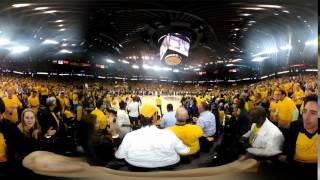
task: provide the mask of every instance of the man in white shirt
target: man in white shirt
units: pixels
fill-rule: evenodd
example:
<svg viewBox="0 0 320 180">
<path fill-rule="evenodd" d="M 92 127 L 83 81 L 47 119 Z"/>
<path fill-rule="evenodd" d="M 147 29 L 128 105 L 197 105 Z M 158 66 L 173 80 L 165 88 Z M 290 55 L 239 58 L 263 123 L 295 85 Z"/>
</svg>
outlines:
<svg viewBox="0 0 320 180">
<path fill-rule="evenodd" d="M 145 104 L 141 109 L 141 115 L 143 126 L 141 129 L 128 133 L 124 138 L 119 148 L 115 154 L 116 158 L 120 159 L 124 159 L 129 165 L 129 169 L 135 171 L 144 171 L 166 169 L 166 170 L 171 169 L 181 160 L 179 154 L 183 154 L 187 153 L 191 150 L 181 142 L 172 131 L 164 129 L 158 129 L 155 125 L 157 118 L 157 114 L 158 110 L 156 106 L 149 104 Z"/>
<path fill-rule="evenodd" d="M 119 104 L 120 109 L 117 112 L 117 114 L 116 123 L 119 128 L 119 134 L 121 139 L 129 132 L 131 131 L 131 126 L 130 122 L 129 117 L 126 111 L 125 112 L 126 107 L 126 103 L 123 101 L 122 100 Z"/>
<path fill-rule="evenodd" d="M 134 98 L 133 96 L 133 101 L 129 104 L 127 109 L 129 113 L 129 118 L 131 122 L 132 126 L 133 124 L 133 129 L 137 129 L 138 124 L 139 110 L 139 105 L 138 98 L 136 95 Z"/>
<path fill-rule="evenodd" d="M 271 157 L 280 154 L 282 151 L 282 146 L 284 142 L 284 137 L 279 128 L 267 119 L 267 116 L 264 108 L 260 106 L 259 106 L 252 108 L 249 112 L 249 118 L 251 122 L 253 122 L 251 129 L 245 134 L 243 135 L 243 139 L 248 139 L 249 141 L 249 148 L 246 149 L 247 152 L 255 156 L 260 157 Z"/>
</svg>

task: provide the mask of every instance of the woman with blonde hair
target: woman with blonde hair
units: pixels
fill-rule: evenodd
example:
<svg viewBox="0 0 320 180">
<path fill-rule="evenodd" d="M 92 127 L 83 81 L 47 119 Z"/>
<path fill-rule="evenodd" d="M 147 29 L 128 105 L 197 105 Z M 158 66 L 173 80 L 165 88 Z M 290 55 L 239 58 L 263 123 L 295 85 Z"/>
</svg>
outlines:
<svg viewBox="0 0 320 180">
<path fill-rule="evenodd" d="M 36 114 L 31 108 L 27 108 L 22 112 L 21 119 L 20 123 L 17 125 L 18 131 L 19 132 L 17 136 L 16 142 L 20 142 L 16 144 L 16 148 L 15 157 L 18 161 L 20 161 L 26 156 L 30 153 L 34 151 L 40 150 L 40 142 L 41 136 L 42 134 L 40 125 L 37 119 Z"/>
</svg>

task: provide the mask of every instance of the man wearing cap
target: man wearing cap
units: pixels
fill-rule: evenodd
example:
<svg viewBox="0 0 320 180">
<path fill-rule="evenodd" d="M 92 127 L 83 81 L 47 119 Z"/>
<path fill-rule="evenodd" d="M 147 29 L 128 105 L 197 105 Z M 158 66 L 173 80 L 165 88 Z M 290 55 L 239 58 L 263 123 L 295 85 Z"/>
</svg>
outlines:
<svg viewBox="0 0 320 180">
<path fill-rule="evenodd" d="M 185 154 L 190 151 L 188 147 L 184 145 L 182 141 L 172 132 L 169 130 L 162 129 L 158 129 L 155 125 L 157 118 L 158 109 L 155 105 L 147 104 L 141 108 L 141 119 L 143 127 L 140 129 L 131 132 L 126 135 L 123 140 L 120 146 L 115 155 L 119 159 L 124 159 L 129 165 L 129 169 L 135 171 L 166 170 L 173 169 L 176 164 L 181 160 L 179 154 Z"/>
</svg>

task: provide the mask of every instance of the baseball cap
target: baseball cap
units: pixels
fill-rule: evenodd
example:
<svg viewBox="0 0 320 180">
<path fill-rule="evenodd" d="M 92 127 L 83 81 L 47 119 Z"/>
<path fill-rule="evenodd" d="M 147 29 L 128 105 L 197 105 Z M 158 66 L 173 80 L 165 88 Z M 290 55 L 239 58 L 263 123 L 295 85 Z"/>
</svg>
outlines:
<svg viewBox="0 0 320 180">
<path fill-rule="evenodd" d="M 151 104 L 147 104 L 143 106 L 142 105 L 141 112 L 140 110 L 141 115 L 147 118 L 151 118 L 158 110 L 159 109 L 155 106 Z"/>
</svg>

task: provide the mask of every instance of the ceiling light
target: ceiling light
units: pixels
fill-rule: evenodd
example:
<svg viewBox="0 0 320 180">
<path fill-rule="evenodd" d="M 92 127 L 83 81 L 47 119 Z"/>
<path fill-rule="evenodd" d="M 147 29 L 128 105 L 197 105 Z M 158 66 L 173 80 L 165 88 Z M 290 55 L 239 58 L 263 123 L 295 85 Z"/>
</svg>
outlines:
<svg viewBox="0 0 320 180">
<path fill-rule="evenodd" d="M 69 45 L 66 43 L 64 43 L 60 46 L 65 47 Z"/>
<path fill-rule="evenodd" d="M 161 70 L 162 69 L 158 66 L 153 66 L 153 69 L 157 71 Z"/>
<path fill-rule="evenodd" d="M 0 36 L 0 45 L 5 45 L 10 43 L 10 40 L 5 38 L 1 38 Z"/>
<path fill-rule="evenodd" d="M 150 69 L 151 67 L 151 66 L 144 64 L 143 67 L 145 69 Z"/>
<path fill-rule="evenodd" d="M 65 28 L 61 28 L 61 29 L 58 30 L 60 31 L 65 31 L 66 29 Z"/>
<path fill-rule="evenodd" d="M 178 73 L 179 71 L 179 69 L 174 69 L 173 72 Z"/>
<path fill-rule="evenodd" d="M 274 15 L 280 15 L 278 13 L 274 13 Z"/>
<path fill-rule="evenodd" d="M 67 41 L 67 39 L 63 38 L 62 41 Z"/>
<path fill-rule="evenodd" d="M 76 46 L 76 44 L 71 44 L 71 46 Z"/>
<path fill-rule="evenodd" d="M 172 69 L 168 67 L 163 67 L 162 70 L 165 71 L 170 71 Z"/>
<path fill-rule="evenodd" d="M 116 63 L 114 61 L 110 59 L 106 59 L 106 62 L 109 63 Z"/>
<path fill-rule="evenodd" d="M 253 57 L 265 54 L 269 54 L 276 53 L 279 51 L 277 48 L 266 48 L 265 50 L 261 52 L 254 55 L 253 56 Z"/>
<path fill-rule="evenodd" d="M 137 69 L 141 68 L 137 65 L 132 65 L 132 68 Z"/>
<path fill-rule="evenodd" d="M 265 8 L 255 7 L 244 7 L 246 8 L 242 8 L 240 9 L 253 10 L 265 10 Z"/>
<path fill-rule="evenodd" d="M 227 67 L 234 66 L 234 64 L 226 64 Z"/>
<path fill-rule="evenodd" d="M 63 24 L 59 24 L 58 27 L 63 27 L 64 25 Z"/>
<path fill-rule="evenodd" d="M 129 62 L 125 60 L 121 61 L 125 64 L 129 64 Z"/>
<path fill-rule="evenodd" d="M 25 52 L 30 50 L 30 48 L 26 46 L 15 46 L 17 47 L 12 47 L 7 49 L 11 51 L 11 54 L 17 54 Z"/>
<path fill-rule="evenodd" d="M 255 23 L 257 22 L 252 20 L 250 21 L 248 22 L 250 23 Z"/>
<path fill-rule="evenodd" d="M 250 16 L 252 14 L 245 13 L 243 13 L 238 15 L 242 16 Z"/>
<path fill-rule="evenodd" d="M 255 57 L 255 58 L 251 60 L 254 62 L 261 62 L 269 57 Z"/>
<path fill-rule="evenodd" d="M 231 52 L 235 51 L 235 49 L 230 49 Z"/>
<path fill-rule="evenodd" d="M 51 39 L 47 39 L 43 41 L 42 44 L 58 44 L 60 43 L 56 41 Z"/>
<path fill-rule="evenodd" d="M 59 23 L 64 22 L 64 20 L 59 19 L 61 20 L 57 20 L 54 22 Z"/>
<path fill-rule="evenodd" d="M 36 7 L 38 8 L 34 8 L 34 10 L 45 10 L 49 8 L 50 7 Z"/>
<path fill-rule="evenodd" d="M 275 8 L 279 9 L 283 7 L 282 6 L 276 5 L 271 5 L 261 4 L 256 6 L 259 6 L 257 7 L 268 8 Z"/>
<path fill-rule="evenodd" d="M 233 29 L 236 31 L 241 30 L 238 28 Z"/>
<path fill-rule="evenodd" d="M 284 45 L 286 46 L 281 46 L 280 49 L 283 50 L 291 50 L 292 48 L 292 46 L 290 45 Z"/>
<path fill-rule="evenodd" d="M 232 62 L 237 62 L 243 60 L 239 58 L 240 59 L 236 59 L 230 61 Z"/>
<path fill-rule="evenodd" d="M 18 4 L 14 4 L 11 6 L 17 8 L 30 6 L 32 4 L 25 3 L 22 3 Z"/>
<path fill-rule="evenodd" d="M 203 65 L 199 64 L 197 65 L 200 67 Z"/>
<path fill-rule="evenodd" d="M 58 52 L 60 53 L 64 53 L 71 54 L 73 52 L 66 49 L 63 49 Z"/>
<path fill-rule="evenodd" d="M 289 13 L 291 12 L 287 10 L 283 10 L 282 12 L 290 14 Z"/>
<path fill-rule="evenodd" d="M 48 14 L 55 13 L 59 11 L 53 10 L 48 10 L 50 11 L 45 11 L 42 13 Z"/>
<path fill-rule="evenodd" d="M 318 45 L 318 41 L 316 39 L 314 40 L 306 41 L 305 44 L 306 46 L 313 45 Z"/>
</svg>

